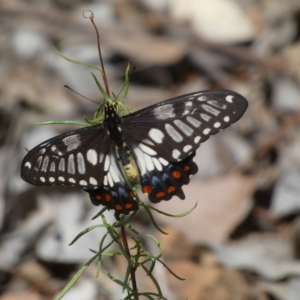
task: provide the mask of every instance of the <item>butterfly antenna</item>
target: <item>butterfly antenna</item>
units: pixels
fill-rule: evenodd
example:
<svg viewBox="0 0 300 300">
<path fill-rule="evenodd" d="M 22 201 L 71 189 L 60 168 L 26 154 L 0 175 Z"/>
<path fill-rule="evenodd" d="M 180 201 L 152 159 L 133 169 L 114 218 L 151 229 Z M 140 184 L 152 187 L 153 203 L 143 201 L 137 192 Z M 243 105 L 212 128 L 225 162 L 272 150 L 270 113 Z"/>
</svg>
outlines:
<svg viewBox="0 0 300 300">
<path fill-rule="evenodd" d="M 64 87 L 70 90 L 76 94 L 86 99 L 87 100 L 88 100 L 99 105 L 100 103 L 96 101 L 86 97 L 86 96 L 83 95 L 77 92 L 73 89 L 66 85 L 64 85 Z"/>
<path fill-rule="evenodd" d="M 83 13 L 83 17 L 85 18 L 89 18 L 96 32 L 97 38 L 98 51 L 100 60 L 101 68 L 102 72 L 101 73 L 103 80 L 106 92 L 109 97 L 110 97 L 110 92 L 107 78 L 106 73 L 102 56 L 100 44 L 100 40 L 99 33 L 94 21 L 94 15 L 92 11 L 90 10 L 84 10 Z M 86 11 L 90 12 L 90 16 L 88 17 L 85 16 L 85 12 L 88 12 Z"/>
</svg>

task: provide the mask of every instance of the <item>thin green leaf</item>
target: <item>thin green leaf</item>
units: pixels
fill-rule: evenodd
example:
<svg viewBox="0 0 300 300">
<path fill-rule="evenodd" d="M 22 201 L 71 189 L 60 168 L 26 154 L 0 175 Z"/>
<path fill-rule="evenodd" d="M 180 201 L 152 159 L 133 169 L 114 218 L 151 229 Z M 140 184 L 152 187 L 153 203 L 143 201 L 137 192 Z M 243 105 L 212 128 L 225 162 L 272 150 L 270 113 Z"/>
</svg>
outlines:
<svg viewBox="0 0 300 300">
<path fill-rule="evenodd" d="M 97 218 L 103 214 L 107 209 L 107 207 L 103 207 L 100 211 L 101 212 L 97 213 L 93 218 L 92 216 L 92 220 L 93 220 Z"/>
<path fill-rule="evenodd" d="M 148 208 L 153 210 L 157 212 L 166 216 L 176 218 L 180 218 L 185 216 L 191 213 L 197 206 L 197 201 L 194 206 L 192 208 L 185 212 L 181 214 L 175 215 L 169 214 L 151 206 L 147 205 Z"/>
<path fill-rule="evenodd" d="M 95 225 L 87 228 L 78 234 L 72 241 L 69 245 L 69 246 L 75 243 L 80 237 L 89 232 L 95 229 L 96 228 L 101 227 L 105 227 L 104 225 L 100 224 L 96 225 Z"/>
<path fill-rule="evenodd" d="M 163 250 L 161 244 L 159 242 L 154 236 L 147 234 L 146 236 L 150 237 L 155 243 L 158 248 L 160 252 L 160 255 L 156 256 L 155 255 L 155 259 L 157 259 L 161 257 L 163 252 Z"/>
<path fill-rule="evenodd" d="M 123 287 L 125 286 L 126 289 L 130 291 L 133 291 L 131 287 L 128 285 L 127 285 L 121 281 L 114 277 L 106 270 L 104 270 L 107 275 L 110 279 L 118 284 Z"/>
<path fill-rule="evenodd" d="M 135 216 L 137 212 L 138 211 L 133 211 L 131 212 L 129 213 L 131 214 L 124 216 L 126 215 L 121 215 L 121 220 L 114 223 L 114 227 L 116 227 L 116 228 L 121 226 L 124 225 L 126 226 Z"/>
<path fill-rule="evenodd" d="M 168 235 L 168 233 L 164 232 L 158 225 L 155 220 L 150 210 L 149 211 L 149 207 L 147 205 L 143 204 L 144 205 L 140 205 L 144 207 L 151 220 L 151 221 L 155 228 L 163 234 Z"/>
<path fill-rule="evenodd" d="M 166 264 L 159 259 L 158 260 L 171 274 L 176 278 L 183 281 L 186 279 L 180 277 L 173 272 Z"/>
<path fill-rule="evenodd" d="M 99 82 L 96 76 L 92 73 L 91 73 L 95 81 L 97 86 L 106 102 L 107 102 L 111 103 L 112 101 L 109 96 L 108 96 L 106 92 L 102 86 Z"/>
<path fill-rule="evenodd" d="M 129 89 L 129 83 L 130 85 L 129 78 L 130 64 L 128 63 L 125 73 L 125 84 L 124 89 L 119 101 L 123 104 L 127 96 Z"/>
<path fill-rule="evenodd" d="M 71 125 L 86 126 L 84 127 L 90 126 L 92 125 L 86 122 L 79 121 L 67 120 L 52 120 L 50 121 L 44 121 L 36 122 L 37 125 L 54 125 L 58 124 Z"/>
<path fill-rule="evenodd" d="M 163 297 L 162 292 L 158 283 L 154 276 L 150 273 L 149 272 L 149 271 L 143 264 L 142 267 L 144 270 L 147 275 L 148 273 L 149 278 L 151 279 L 157 290 L 158 294 L 159 297 Z"/>
<path fill-rule="evenodd" d="M 126 224 L 125 226 L 131 231 L 136 234 L 139 235 L 139 232 L 135 230 L 131 224 Z"/>
<path fill-rule="evenodd" d="M 71 280 L 66 286 L 54 299 L 55 300 L 60 300 L 78 280 L 82 275 L 84 272 L 93 261 L 97 258 L 98 254 L 93 257 L 75 274 Z"/>
<path fill-rule="evenodd" d="M 99 67 L 92 65 L 91 64 L 82 62 L 75 60 L 72 59 L 67 57 L 56 49 L 54 48 L 53 48 L 56 53 L 63 58 L 68 61 L 75 64 L 86 66 L 97 70 L 102 74 L 103 74 L 102 70 Z"/>
</svg>

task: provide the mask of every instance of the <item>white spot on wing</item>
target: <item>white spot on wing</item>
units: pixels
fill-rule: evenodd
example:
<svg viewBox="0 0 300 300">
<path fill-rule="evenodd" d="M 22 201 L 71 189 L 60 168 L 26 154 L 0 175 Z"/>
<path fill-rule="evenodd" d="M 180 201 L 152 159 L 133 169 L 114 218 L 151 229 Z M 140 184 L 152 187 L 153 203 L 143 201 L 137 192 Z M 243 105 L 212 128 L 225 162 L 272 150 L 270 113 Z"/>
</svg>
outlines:
<svg viewBox="0 0 300 300">
<path fill-rule="evenodd" d="M 144 158 L 146 167 L 148 171 L 150 171 L 154 170 L 154 165 L 152 159 L 149 155 L 144 154 Z"/>
<path fill-rule="evenodd" d="M 45 182 L 45 178 L 42 176 L 41 175 L 40 180 L 41 182 Z"/>
<path fill-rule="evenodd" d="M 187 120 L 193 127 L 198 128 L 201 124 L 202 123 L 193 117 L 189 116 L 186 117 Z"/>
<path fill-rule="evenodd" d="M 200 136 L 196 136 L 194 139 L 194 143 L 197 144 L 198 144 L 198 143 L 201 139 L 201 137 Z"/>
<path fill-rule="evenodd" d="M 168 161 L 161 157 L 160 156 L 159 160 L 162 165 L 166 166 L 170 163 Z"/>
<path fill-rule="evenodd" d="M 192 146 L 191 145 L 188 145 L 184 146 L 183 150 L 185 153 L 189 152 L 192 148 Z"/>
<path fill-rule="evenodd" d="M 151 146 L 154 146 L 154 143 L 148 139 L 144 139 L 142 142 L 142 143 L 147 144 Z"/>
<path fill-rule="evenodd" d="M 110 173 L 107 174 L 107 176 L 109 185 L 111 186 L 109 187 L 113 187 L 114 185 L 112 177 Z"/>
<path fill-rule="evenodd" d="M 106 175 L 104 178 L 104 182 L 103 182 L 106 187 L 108 184 L 108 180 Z"/>
<path fill-rule="evenodd" d="M 159 144 L 161 144 L 163 140 L 164 136 L 164 134 L 161 130 L 154 128 L 152 128 L 149 132 L 148 134 L 151 139 L 155 142 Z"/>
<path fill-rule="evenodd" d="M 221 124 L 220 122 L 216 122 L 215 124 L 214 122 L 214 127 L 217 128 L 218 128 L 222 125 Z"/>
<path fill-rule="evenodd" d="M 174 112 L 174 109 L 172 104 L 168 104 L 160 106 L 159 106 L 154 109 L 153 112 L 156 118 L 164 120 L 162 119 L 174 118 L 176 116 Z"/>
<path fill-rule="evenodd" d="M 110 157 L 108 154 L 105 159 L 104 167 L 104 171 L 108 171 L 110 164 Z"/>
<path fill-rule="evenodd" d="M 158 171 L 162 171 L 162 166 L 158 159 L 156 158 L 152 158 L 153 164 L 154 162 L 155 167 Z"/>
<path fill-rule="evenodd" d="M 99 163 L 101 163 L 102 162 L 104 157 L 104 153 L 100 153 L 99 158 Z"/>
<path fill-rule="evenodd" d="M 61 158 L 59 164 L 58 169 L 63 172 L 65 171 L 65 159 L 63 158 Z"/>
<path fill-rule="evenodd" d="M 77 162 L 78 172 L 81 174 L 85 174 L 85 163 L 84 158 L 82 154 L 83 153 L 78 152 L 80 153 L 77 153 Z"/>
<path fill-rule="evenodd" d="M 120 180 L 118 173 L 118 170 L 116 166 L 115 165 L 114 163 L 113 166 L 112 164 L 109 171 L 111 175 L 114 182 L 119 182 Z"/>
<path fill-rule="evenodd" d="M 175 125 L 187 136 L 191 136 L 192 135 L 194 130 L 189 126 L 185 124 L 185 123 L 178 119 L 179 120 L 174 120 Z"/>
<path fill-rule="evenodd" d="M 209 104 L 218 108 L 225 110 L 227 109 L 227 105 L 218 101 L 214 100 L 211 100 L 207 102 Z"/>
<path fill-rule="evenodd" d="M 26 162 L 24 166 L 29 168 L 30 170 L 31 168 L 31 163 L 30 162 Z"/>
<path fill-rule="evenodd" d="M 201 95 L 203 96 L 200 96 L 196 99 L 199 101 L 207 101 L 208 97 L 207 99 L 207 96 Z"/>
<path fill-rule="evenodd" d="M 56 167 L 54 162 L 52 162 L 50 166 L 50 172 L 55 172 Z"/>
<path fill-rule="evenodd" d="M 49 180 L 52 184 L 55 180 L 55 178 L 53 177 L 49 177 Z"/>
<path fill-rule="evenodd" d="M 92 149 L 89 149 L 87 152 L 86 157 L 87 155 L 87 159 L 92 165 L 96 165 L 97 163 L 97 154 L 96 150 Z"/>
<path fill-rule="evenodd" d="M 210 133 L 211 129 L 209 128 L 207 128 L 203 130 L 203 134 L 206 135 L 208 135 Z"/>
<path fill-rule="evenodd" d="M 39 157 L 38 157 L 37 161 L 36 161 L 34 169 L 37 171 L 38 171 L 41 165 L 43 157 L 41 156 Z"/>
<path fill-rule="evenodd" d="M 216 116 L 218 116 L 220 112 L 220 111 L 214 108 L 209 105 L 205 104 L 203 104 L 202 107 L 205 111 L 210 113 Z"/>
<path fill-rule="evenodd" d="M 71 174 L 75 174 L 75 165 L 74 158 L 74 154 L 70 154 L 68 158 L 68 173 Z"/>
<path fill-rule="evenodd" d="M 227 97 L 225 98 L 227 102 L 232 103 L 233 103 L 233 100 L 234 96 L 232 95 L 227 95 L 229 96 L 225 96 Z"/>
<path fill-rule="evenodd" d="M 182 141 L 183 139 L 182 135 L 171 125 L 167 123 L 166 125 L 165 123 L 165 128 L 170 137 L 176 142 L 178 143 Z"/>
<path fill-rule="evenodd" d="M 139 147 L 143 152 L 152 156 L 157 154 L 157 152 L 145 145 L 141 143 L 138 145 Z"/>
<path fill-rule="evenodd" d="M 208 115 L 203 113 L 202 113 L 200 115 L 203 120 L 207 122 L 212 118 Z"/>
<path fill-rule="evenodd" d="M 65 180 L 65 178 L 61 176 L 60 177 L 59 175 L 58 180 L 64 182 Z"/>
<path fill-rule="evenodd" d="M 89 178 L 89 182 L 92 186 L 93 185 L 97 186 L 98 184 L 97 180 L 95 178 L 91 177 Z"/>
<path fill-rule="evenodd" d="M 146 172 L 146 167 L 145 163 L 144 156 L 143 152 L 137 147 L 135 149 L 134 147 L 134 152 L 136 157 L 136 161 L 137 161 L 142 177 Z"/>
<path fill-rule="evenodd" d="M 46 151 L 46 149 L 44 148 L 40 150 L 39 153 L 41 155 L 43 155 Z"/>
<path fill-rule="evenodd" d="M 175 149 L 172 151 L 172 156 L 174 159 L 178 159 L 181 154 L 179 150 Z"/>
<path fill-rule="evenodd" d="M 230 121 L 230 117 L 226 116 L 225 115 L 224 120 L 225 122 L 229 122 Z"/>
<path fill-rule="evenodd" d="M 49 161 L 49 156 L 45 156 L 43 162 L 42 166 L 41 171 L 46 172 L 48 167 Z"/>
<path fill-rule="evenodd" d="M 81 180 L 80 179 L 79 184 L 83 186 L 87 186 L 87 182 L 85 180 Z"/>
<path fill-rule="evenodd" d="M 74 178 L 69 178 L 69 182 L 72 183 L 74 183 L 75 185 L 76 182 Z"/>
<path fill-rule="evenodd" d="M 69 136 L 65 138 L 62 140 L 63 142 L 67 148 L 67 152 L 71 151 L 78 148 L 79 145 L 80 147 L 81 142 L 78 134 L 74 134 L 76 135 Z"/>
</svg>

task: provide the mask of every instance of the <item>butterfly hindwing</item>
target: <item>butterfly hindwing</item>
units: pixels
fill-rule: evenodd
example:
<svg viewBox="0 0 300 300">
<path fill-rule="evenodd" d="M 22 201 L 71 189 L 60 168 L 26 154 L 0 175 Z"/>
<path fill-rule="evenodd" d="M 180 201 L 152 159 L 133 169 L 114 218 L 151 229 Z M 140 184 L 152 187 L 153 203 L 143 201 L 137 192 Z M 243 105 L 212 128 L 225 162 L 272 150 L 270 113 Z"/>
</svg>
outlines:
<svg viewBox="0 0 300 300">
<path fill-rule="evenodd" d="M 95 205 L 103 205 L 110 209 L 114 209 L 116 219 L 119 219 L 121 214 L 127 214 L 132 211 L 137 211 L 139 207 L 135 200 L 135 196 L 132 190 L 124 176 L 120 165 L 117 159 L 117 156 L 113 147 L 110 157 L 106 172 L 105 173 L 103 185 L 98 188 L 89 190 L 85 188 L 85 191 L 89 193 L 91 201 Z"/>
<path fill-rule="evenodd" d="M 188 184 L 191 176 L 197 173 L 198 169 L 197 165 L 193 160 L 195 155 L 195 151 L 185 159 L 179 162 L 174 163 L 168 162 L 162 158 L 152 157 L 145 160 L 146 162 L 142 169 L 146 168 L 145 172 L 140 174 L 141 188 L 143 193 L 148 194 L 149 200 L 154 203 L 159 202 L 163 200 L 170 200 L 173 196 L 177 196 L 181 199 L 185 199 L 185 196 L 182 190 L 182 186 Z M 138 164 L 142 160 L 138 159 Z M 139 152 L 138 156 L 142 155 Z M 149 161 L 152 160 L 152 163 Z M 141 170 L 141 166 L 139 169 Z"/>
</svg>

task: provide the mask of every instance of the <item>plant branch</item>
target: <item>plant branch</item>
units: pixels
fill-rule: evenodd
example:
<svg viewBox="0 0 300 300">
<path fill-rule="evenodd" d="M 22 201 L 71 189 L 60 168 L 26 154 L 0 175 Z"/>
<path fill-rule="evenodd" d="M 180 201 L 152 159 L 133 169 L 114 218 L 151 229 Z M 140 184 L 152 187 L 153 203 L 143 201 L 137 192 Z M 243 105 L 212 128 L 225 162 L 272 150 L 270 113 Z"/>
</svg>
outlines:
<svg viewBox="0 0 300 300">
<path fill-rule="evenodd" d="M 121 232 L 122 242 L 125 249 L 130 260 L 131 258 L 131 256 L 130 251 L 128 245 L 127 238 L 126 234 L 125 227 L 124 225 L 121 225 Z M 132 283 L 133 291 L 137 291 L 137 287 L 135 274 L 135 270 L 136 270 L 135 266 L 131 266 L 130 275 L 131 273 L 131 279 Z"/>
</svg>

